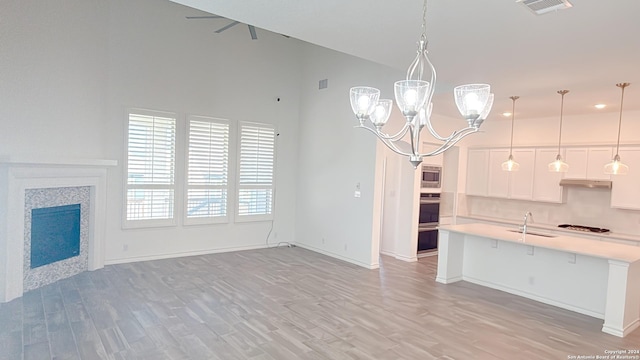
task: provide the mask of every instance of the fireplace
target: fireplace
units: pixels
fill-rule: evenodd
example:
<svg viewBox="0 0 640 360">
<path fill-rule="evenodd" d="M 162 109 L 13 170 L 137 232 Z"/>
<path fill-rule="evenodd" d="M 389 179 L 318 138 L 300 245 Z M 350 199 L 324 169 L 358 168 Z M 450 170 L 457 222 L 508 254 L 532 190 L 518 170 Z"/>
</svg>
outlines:
<svg viewBox="0 0 640 360">
<path fill-rule="evenodd" d="M 80 255 L 80 217 L 81 204 L 72 204 L 68 205 L 31 209 L 31 233 L 29 250 L 30 254 L 29 258 L 30 268 L 33 269 L 51 264 L 60 261 L 66 260 Z"/>
<path fill-rule="evenodd" d="M 118 162 L 110 160 L 35 161 L 30 160 L 0 159 L 0 232 L 0 262 L 7 265 L 0 268 L 0 304 L 21 296 L 25 292 L 84 271 L 98 269 L 104 267 L 104 241 L 106 202 L 106 187 L 107 169 Z M 71 256 L 55 254 L 46 260 L 49 254 L 32 256 L 33 215 L 48 208 L 58 208 L 58 210 L 71 210 L 65 217 L 75 218 L 79 210 L 78 249 L 71 249 Z M 35 244 L 36 248 L 43 246 L 46 253 L 52 253 L 51 244 L 45 239 L 43 244 Z M 48 235 L 55 238 L 63 234 L 55 232 Z M 75 235 L 74 224 L 69 231 Z"/>
</svg>

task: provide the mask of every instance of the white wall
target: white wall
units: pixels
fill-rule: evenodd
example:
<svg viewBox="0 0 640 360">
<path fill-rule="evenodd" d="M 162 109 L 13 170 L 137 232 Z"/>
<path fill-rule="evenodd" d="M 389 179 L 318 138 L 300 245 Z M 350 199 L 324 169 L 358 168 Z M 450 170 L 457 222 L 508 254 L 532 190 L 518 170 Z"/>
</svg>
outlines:
<svg viewBox="0 0 640 360">
<path fill-rule="evenodd" d="M 298 41 L 257 29 L 259 40 L 252 42 L 246 26 L 236 26 L 221 34 L 213 33 L 220 25 L 219 20 L 188 21 L 184 16 L 202 13 L 167 1 L 141 0 L 50 0 L 0 1 L 0 69 L 0 95 L 3 104 L 0 108 L 0 158 L 27 158 L 34 160 L 93 158 L 118 160 L 119 166 L 109 169 L 106 235 L 106 262 L 110 263 L 168 256 L 264 246 L 271 226 L 270 222 L 197 226 L 178 226 L 155 229 L 122 230 L 126 113 L 128 107 L 135 107 L 175 112 L 182 115 L 193 114 L 276 124 L 278 128 L 275 220 L 270 242 L 294 241 L 299 89 L 301 61 Z M 6 220 L 3 213 L 0 234 L 4 238 Z M 179 126 L 183 131 L 185 118 L 179 118 Z"/>
<path fill-rule="evenodd" d="M 296 241 L 300 245 L 368 267 L 376 267 L 378 263 L 378 240 L 380 228 L 380 215 L 374 207 L 380 204 L 382 176 L 382 155 L 376 164 L 377 145 L 375 136 L 363 130 L 352 128 L 358 123 L 351 110 L 349 99 L 349 89 L 354 86 L 367 85 L 381 89 L 382 97 L 393 98 L 393 82 L 403 76 L 402 72 L 336 52 L 313 46 L 305 46 L 302 86 L 299 143 L 299 162 Z M 319 90 L 317 82 L 322 79 L 328 79 L 328 88 Z M 360 183 L 361 198 L 354 198 L 354 192 Z"/>
<path fill-rule="evenodd" d="M 124 163 L 125 153 L 126 112 L 128 107 L 135 107 L 224 118 L 237 121 L 252 121 L 276 124 L 280 135 L 277 139 L 276 201 L 274 227 L 269 240 L 272 245 L 280 241 L 295 242 L 294 234 L 297 152 L 297 128 L 301 63 L 298 41 L 257 29 L 258 41 L 251 40 L 246 25 L 238 25 L 220 34 L 214 33 L 226 20 L 185 20 L 186 15 L 199 15 L 198 11 L 166 1 L 143 0 L 139 1 L 111 0 L 110 6 L 107 139 L 106 156 Z M 161 257 L 260 247 L 265 246 L 271 222 L 235 223 L 201 226 L 183 226 L 178 216 L 178 226 L 150 229 L 122 230 L 121 223 L 124 197 L 123 190 L 124 167 L 120 165 L 109 173 L 109 193 L 106 258 L 109 263 Z M 179 118 L 179 128 L 184 131 L 184 118 Z"/>
<path fill-rule="evenodd" d="M 45 158 L 100 158 L 104 156 L 104 143 L 105 97 L 107 73 L 107 40 L 108 19 L 105 15 L 108 6 L 102 1 L 71 0 L 61 1 L 25 1 L 0 1 L 0 100 L 0 156 Z"/>
</svg>

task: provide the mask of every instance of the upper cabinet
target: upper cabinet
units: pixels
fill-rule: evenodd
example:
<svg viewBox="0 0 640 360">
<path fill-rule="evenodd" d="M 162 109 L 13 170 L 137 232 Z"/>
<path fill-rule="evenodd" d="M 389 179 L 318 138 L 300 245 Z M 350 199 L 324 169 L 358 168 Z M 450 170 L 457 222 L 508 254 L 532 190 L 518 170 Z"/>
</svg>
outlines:
<svg viewBox="0 0 640 360">
<path fill-rule="evenodd" d="M 509 158 L 509 149 L 491 149 L 489 152 L 488 175 L 488 188 L 487 195 L 490 197 L 496 197 L 507 198 L 509 194 L 509 172 L 503 171 L 500 165 Z"/>
<path fill-rule="evenodd" d="M 467 195 L 483 196 L 487 196 L 488 184 L 488 173 L 489 149 L 469 149 L 467 156 L 466 190 Z"/>
<path fill-rule="evenodd" d="M 559 185 L 559 178 L 557 173 L 548 173 L 547 164 L 555 158 L 555 151 L 551 154 L 542 153 L 538 162 L 538 149 L 532 148 L 517 148 L 512 151 L 515 161 L 520 164 L 519 171 L 509 172 L 502 170 L 501 164 L 508 159 L 509 149 L 501 148 L 499 149 L 469 149 L 468 153 L 466 189 L 467 195 L 484 196 L 499 198 L 504 198 L 550 202 L 562 202 L 562 189 Z"/>
<path fill-rule="evenodd" d="M 640 147 L 625 147 L 619 149 L 619 154 L 622 162 L 630 167 L 627 175 L 611 175 L 612 182 L 611 203 L 611 207 L 618 208 L 640 210 L 640 187 L 639 183 L 640 175 Z"/>
<path fill-rule="evenodd" d="M 532 148 L 519 148 L 512 151 L 514 158 L 514 160 L 520 164 L 519 171 L 508 173 L 510 175 L 509 198 L 525 200 L 533 200 L 534 190 L 534 174 L 535 166 L 536 150 Z"/>
<path fill-rule="evenodd" d="M 549 172 L 548 165 L 550 162 L 554 161 L 557 155 L 557 149 L 545 148 L 536 149 L 533 185 L 533 200 L 535 201 L 559 203 L 563 203 L 565 200 L 563 196 L 563 187 L 559 185 L 560 181 L 563 177 L 563 173 L 555 172 Z M 566 158 L 566 153 L 561 150 L 561 154 L 565 160 Z M 571 164 L 568 170 L 571 170 Z"/>
<path fill-rule="evenodd" d="M 610 162 L 613 156 L 613 152 L 611 147 L 584 147 L 582 148 L 567 148 L 566 153 L 565 160 L 569 165 L 569 169 L 564 177 L 570 179 L 612 180 L 611 179 L 610 175 L 604 174 L 604 165 L 609 162 Z"/>
</svg>

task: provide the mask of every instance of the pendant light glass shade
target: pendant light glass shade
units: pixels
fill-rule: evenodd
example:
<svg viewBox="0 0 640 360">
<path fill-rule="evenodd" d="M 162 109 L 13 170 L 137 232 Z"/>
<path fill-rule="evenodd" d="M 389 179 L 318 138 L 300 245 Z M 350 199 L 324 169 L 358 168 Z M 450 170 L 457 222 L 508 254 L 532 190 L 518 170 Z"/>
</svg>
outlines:
<svg viewBox="0 0 640 360">
<path fill-rule="evenodd" d="M 515 161 L 512 154 L 510 154 L 508 160 L 504 162 L 503 162 L 501 166 L 503 171 L 507 171 L 511 172 L 519 170 L 520 164 Z"/>
<path fill-rule="evenodd" d="M 621 162 L 619 154 L 620 135 L 621 129 L 621 124 L 623 107 L 624 93 L 625 88 L 631 84 L 629 83 L 619 83 L 615 85 L 621 89 L 621 99 L 620 112 L 618 132 L 617 144 L 616 149 L 616 153 L 612 161 L 604 166 L 604 173 L 612 175 L 625 175 L 628 173 L 629 167 Z"/>
<path fill-rule="evenodd" d="M 622 163 L 618 154 L 616 154 L 611 162 L 605 165 L 604 169 L 604 173 L 606 174 L 617 175 L 624 175 L 628 174 L 629 168 L 626 164 Z"/>
<path fill-rule="evenodd" d="M 548 170 L 551 172 L 567 172 L 569 168 L 568 164 L 562 160 L 562 158 L 560 154 L 558 154 L 555 161 L 552 162 L 548 164 Z"/>
<path fill-rule="evenodd" d="M 518 171 L 520 166 L 514 159 L 512 152 L 513 138 L 513 133 L 515 113 L 515 103 L 519 96 L 512 96 L 509 98 L 513 100 L 512 117 L 511 132 L 510 149 L 509 156 L 507 161 L 503 162 L 501 166 L 503 171 L 507 171 L 511 172 L 514 171 Z"/>
<path fill-rule="evenodd" d="M 556 92 L 561 95 L 562 100 L 561 101 L 560 124 L 558 146 L 558 152 L 555 161 L 548 164 L 548 170 L 551 172 L 567 172 L 569 168 L 569 165 L 563 161 L 560 153 L 561 145 L 562 125 L 563 115 L 564 95 L 570 91 L 568 90 L 560 90 Z"/>
</svg>

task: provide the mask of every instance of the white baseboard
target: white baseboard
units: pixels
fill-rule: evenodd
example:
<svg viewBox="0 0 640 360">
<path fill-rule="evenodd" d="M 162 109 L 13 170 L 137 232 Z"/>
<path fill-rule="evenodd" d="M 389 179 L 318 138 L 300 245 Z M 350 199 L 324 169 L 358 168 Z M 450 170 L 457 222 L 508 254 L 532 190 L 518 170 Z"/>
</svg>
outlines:
<svg viewBox="0 0 640 360">
<path fill-rule="evenodd" d="M 254 246 L 232 247 L 228 248 L 210 249 L 194 251 L 182 252 L 178 253 L 160 254 L 127 258 L 109 259 L 105 259 L 105 265 L 110 265 L 137 262 L 165 259 L 183 257 L 202 255 L 248 250 L 262 249 L 268 247 L 265 245 L 256 245 Z"/>
<path fill-rule="evenodd" d="M 295 245 L 308 250 L 312 251 L 338 259 L 344 261 L 366 268 L 371 270 L 380 268 L 378 262 L 370 264 L 364 263 L 360 261 L 350 258 L 321 249 L 305 244 L 295 243 Z"/>
</svg>

